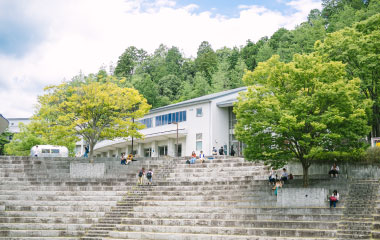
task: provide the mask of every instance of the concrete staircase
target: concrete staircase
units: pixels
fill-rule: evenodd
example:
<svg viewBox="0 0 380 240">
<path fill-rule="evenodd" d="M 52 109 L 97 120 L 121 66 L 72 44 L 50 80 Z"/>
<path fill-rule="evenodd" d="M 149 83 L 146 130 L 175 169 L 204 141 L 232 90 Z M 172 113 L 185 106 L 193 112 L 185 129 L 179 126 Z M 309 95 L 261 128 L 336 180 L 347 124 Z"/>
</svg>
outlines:
<svg viewBox="0 0 380 240">
<path fill-rule="evenodd" d="M 349 193 L 346 200 L 344 214 L 343 218 L 339 224 L 337 238 L 341 240 L 356 239 L 371 239 L 371 230 L 373 226 L 374 216 L 373 218 L 374 209 L 376 205 L 378 186 L 379 182 L 376 180 L 353 180 L 350 184 L 349 189 Z"/>
<path fill-rule="evenodd" d="M 142 162 L 135 162 L 127 166 L 121 166 L 117 159 L 106 163 L 106 174 L 104 178 L 92 179 L 70 179 L 70 158 L 40 158 L 18 157 L 2 157 L 0 159 L 0 239 L 78 239 L 87 232 L 94 235 L 97 224 L 104 224 L 98 219 L 108 216 L 112 216 L 112 209 L 124 201 L 129 200 L 127 195 L 133 191 L 137 181 L 136 177 L 138 169 L 146 163 Z M 163 165 L 162 161 L 157 161 L 152 167 Z M 88 162 L 88 159 L 74 160 L 81 162 Z M 156 177 L 160 178 L 159 170 Z M 139 195 L 136 199 L 143 197 Z"/>
<path fill-rule="evenodd" d="M 146 192 L 146 196 L 126 215 L 113 231 L 110 231 L 106 239 L 174 239 L 178 240 L 197 239 L 204 240 L 261 239 L 329 239 L 336 238 L 338 223 L 343 213 L 343 208 L 338 206 L 333 213 L 328 207 L 310 208 L 282 208 L 276 207 L 276 199 L 267 181 L 268 170 L 263 165 L 247 162 L 240 158 L 227 158 L 210 160 L 203 164 L 198 163 L 190 166 L 186 164 L 184 159 L 178 160 L 172 172 L 162 181 L 158 182 Z"/>
<path fill-rule="evenodd" d="M 118 159 L 96 159 L 95 163 L 102 162 L 106 165 L 105 178 L 70 179 L 70 162 L 74 159 L 64 158 L 30 158 L 0 157 L 0 239 L 138 239 L 219 240 L 246 239 L 275 240 L 295 239 L 314 240 L 335 239 L 343 229 L 344 224 L 340 221 L 342 216 L 347 214 L 343 199 L 336 209 L 329 209 L 327 205 L 323 207 L 276 207 L 277 200 L 267 180 L 268 170 L 261 164 L 248 162 L 241 158 L 229 158 L 219 157 L 202 164 L 187 165 L 184 159 L 142 159 L 127 166 L 121 166 Z M 137 171 L 142 167 L 153 168 L 154 174 L 152 186 L 137 186 Z M 332 189 L 342 185 L 345 181 L 326 179 L 322 184 L 326 186 L 330 184 Z M 284 187 L 297 187 L 301 184 L 294 180 Z M 340 190 L 341 198 L 346 199 L 346 193 Z M 78 162 L 87 162 L 87 159 L 74 160 Z"/>
</svg>

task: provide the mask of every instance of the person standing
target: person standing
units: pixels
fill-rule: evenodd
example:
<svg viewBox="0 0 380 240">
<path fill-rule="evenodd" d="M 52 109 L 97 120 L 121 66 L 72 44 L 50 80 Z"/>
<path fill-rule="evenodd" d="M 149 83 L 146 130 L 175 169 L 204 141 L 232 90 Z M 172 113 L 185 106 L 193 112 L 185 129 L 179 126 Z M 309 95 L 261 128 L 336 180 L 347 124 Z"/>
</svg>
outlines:
<svg viewBox="0 0 380 240">
<path fill-rule="evenodd" d="M 34 151 L 34 157 L 38 157 L 38 145 L 37 145 Z"/>
<path fill-rule="evenodd" d="M 224 155 L 224 150 L 222 145 L 221 148 L 219 150 L 219 155 Z"/>
<path fill-rule="evenodd" d="M 235 155 L 235 151 L 232 145 L 231 147 L 231 151 L 230 152 L 231 156 L 234 156 Z"/>
<path fill-rule="evenodd" d="M 89 147 L 87 146 L 85 146 L 85 150 L 84 157 L 87 158 L 88 156 L 89 151 Z"/>
<path fill-rule="evenodd" d="M 145 175 L 145 169 L 143 168 L 139 171 L 138 176 L 138 183 L 139 185 L 143 185 L 143 179 Z"/>
<path fill-rule="evenodd" d="M 147 181 L 148 179 L 148 185 L 151 185 L 152 183 L 153 172 L 152 169 L 148 169 L 150 170 L 146 173 Z"/>
<path fill-rule="evenodd" d="M 217 150 L 214 146 L 212 152 L 213 157 L 214 156 L 218 155 L 217 154 Z"/>
</svg>

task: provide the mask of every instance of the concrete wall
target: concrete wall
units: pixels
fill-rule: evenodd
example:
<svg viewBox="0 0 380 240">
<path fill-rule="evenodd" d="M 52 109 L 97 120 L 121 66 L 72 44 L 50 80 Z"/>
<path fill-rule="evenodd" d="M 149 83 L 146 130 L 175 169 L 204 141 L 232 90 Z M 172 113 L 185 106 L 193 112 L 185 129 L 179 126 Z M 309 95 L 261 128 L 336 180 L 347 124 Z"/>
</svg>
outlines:
<svg viewBox="0 0 380 240">
<path fill-rule="evenodd" d="M 280 207 L 321 207 L 326 206 L 327 201 L 327 197 L 329 193 L 328 189 L 324 188 L 283 188 L 279 189 L 277 197 L 277 206 Z"/>
<path fill-rule="evenodd" d="M 361 179 L 362 178 L 380 178 L 380 169 L 378 165 L 370 164 L 365 164 L 343 163 L 339 163 L 338 161 L 337 166 L 339 167 L 341 176 L 346 177 L 350 179 L 355 178 Z M 309 175 L 322 175 L 326 174 L 326 176 L 334 163 L 313 163 L 309 169 Z M 303 171 L 301 163 L 293 162 L 295 163 L 290 163 L 284 167 L 288 169 L 288 173 L 292 173 L 294 175 L 303 175 Z"/>
<path fill-rule="evenodd" d="M 104 177 L 105 169 L 105 164 L 103 163 L 92 163 L 94 164 L 88 163 L 76 163 L 72 162 L 71 164 L 70 162 L 70 178 L 102 178 Z"/>
</svg>

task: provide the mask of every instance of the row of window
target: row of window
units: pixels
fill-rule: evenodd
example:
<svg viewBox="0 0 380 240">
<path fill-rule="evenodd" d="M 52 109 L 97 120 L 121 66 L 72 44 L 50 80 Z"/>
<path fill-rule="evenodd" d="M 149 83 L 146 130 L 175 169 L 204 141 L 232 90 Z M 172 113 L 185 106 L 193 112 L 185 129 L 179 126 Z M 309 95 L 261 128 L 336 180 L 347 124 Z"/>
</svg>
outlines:
<svg viewBox="0 0 380 240">
<path fill-rule="evenodd" d="M 181 111 L 179 112 L 171 113 L 158 116 L 155 117 L 155 126 L 160 126 L 170 124 L 174 122 L 182 122 L 186 121 L 186 111 Z M 147 119 L 143 119 L 139 120 L 140 123 L 145 125 L 147 129 L 153 127 L 153 118 L 145 118 Z M 197 108 L 196 111 L 196 116 L 198 117 L 202 117 L 203 115 L 202 108 Z"/>
<path fill-rule="evenodd" d="M 159 126 L 170 124 L 174 122 L 182 122 L 186 121 L 186 111 L 180 111 L 182 112 L 171 113 L 158 116 L 156 116 L 155 121 L 155 125 L 156 127 Z"/>
<path fill-rule="evenodd" d="M 144 119 L 137 121 L 140 122 L 140 123 L 145 125 L 147 129 L 148 128 L 151 128 L 152 126 L 153 119 L 151 118 L 148 118 Z"/>
</svg>

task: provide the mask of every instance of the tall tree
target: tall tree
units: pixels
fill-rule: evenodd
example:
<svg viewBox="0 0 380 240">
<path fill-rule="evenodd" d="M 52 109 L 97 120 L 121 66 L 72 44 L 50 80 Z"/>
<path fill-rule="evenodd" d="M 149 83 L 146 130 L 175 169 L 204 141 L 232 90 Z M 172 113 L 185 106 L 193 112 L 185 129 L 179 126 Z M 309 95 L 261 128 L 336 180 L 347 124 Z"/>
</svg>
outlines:
<svg viewBox="0 0 380 240">
<path fill-rule="evenodd" d="M 354 149 L 361 148 L 363 144 L 361 140 L 368 130 L 366 111 L 371 106 L 371 101 L 362 98 L 359 88 L 360 80 L 356 78 L 349 81 L 343 64 L 338 62 L 323 62 L 321 57 L 310 55 L 301 55 L 295 54 L 293 62 L 287 63 L 279 62 L 279 56 L 275 55 L 267 61 L 258 65 L 254 72 L 248 72 L 244 77 L 244 82 L 248 87 L 248 91 L 241 94 L 234 110 L 237 115 L 238 122 L 235 129 L 238 139 L 244 142 L 247 146 L 244 152 L 246 158 L 252 160 L 263 160 L 275 166 L 281 166 L 288 160 L 295 158 L 302 163 L 304 185 L 308 186 L 308 169 L 313 162 L 319 160 L 315 157 L 322 152 L 331 151 L 350 151 Z"/>
<path fill-rule="evenodd" d="M 328 59 L 336 61 L 341 61 L 346 64 L 346 68 L 347 72 L 351 78 L 357 77 L 361 79 L 361 89 L 363 94 L 374 102 L 370 121 L 372 126 L 372 137 L 380 137 L 380 63 L 380 14 L 377 14 L 364 21 L 358 23 L 352 28 L 347 28 L 337 32 L 328 35 L 323 43 L 319 41 L 316 45 L 316 50 L 320 55 L 324 56 Z"/>
<path fill-rule="evenodd" d="M 195 63 L 197 67 L 198 71 L 202 73 L 206 79 L 209 85 L 211 85 L 211 81 L 212 75 L 217 69 L 217 56 L 211 46 L 207 41 L 203 41 L 200 45 L 197 52 L 197 58 L 195 59 Z"/>
<path fill-rule="evenodd" d="M 129 46 L 125 51 L 119 58 L 117 65 L 114 71 L 114 74 L 130 79 L 131 77 L 134 73 L 136 67 L 142 64 L 142 63 L 147 57 L 147 53 L 146 51 L 142 49 L 138 49 L 133 46 Z"/>
<path fill-rule="evenodd" d="M 68 136 L 81 136 L 88 142 L 90 151 L 89 156 L 92 161 L 94 148 L 98 141 L 106 138 L 111 140 L 118 137 L 129 137 L 127 136 L 141 137 L 140 133 L 136 131 L 142 127 L 139 123 L 132 123 L 132 119 L 141 118 L 147 113 L 150 107 L 143 96 L 139 94 L 137 90 L 128 88 L 120 88 L 111 81 L 104 83 L 100 83 L 95 81 L 88 84 L 83 84 L 77 87 L 72 87 L 65 84 L 51 87 L 46 89 L 48 92 L 44 95 L 39 97 L 39 106 L 36 118 L 49 123 L 48 127 L 52 129 L 51 133 L 60 132 L 64 132 Z"/>
</svg>

